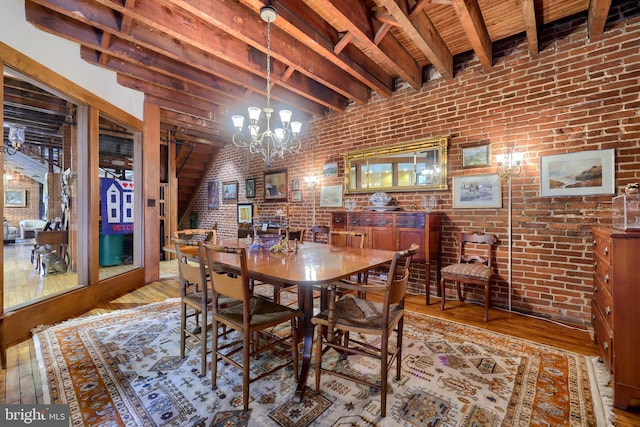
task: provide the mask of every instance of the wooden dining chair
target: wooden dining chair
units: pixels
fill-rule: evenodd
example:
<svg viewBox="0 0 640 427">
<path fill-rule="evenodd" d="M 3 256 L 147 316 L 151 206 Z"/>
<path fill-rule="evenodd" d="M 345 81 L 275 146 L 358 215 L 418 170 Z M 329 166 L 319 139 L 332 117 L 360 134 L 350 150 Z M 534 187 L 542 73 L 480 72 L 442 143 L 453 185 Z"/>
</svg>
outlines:
<svg viewBox="0 0 640 427">
<path fill-rule="evenodd" d="M 174 243 L 178 262 L 178 273 L 180 285 L 181 299 L 180 336 L 180 357 L 185 358 L 186 338 L 192 338 L 200 344 L 201 373 L 202 377 L 206 374 L 207 336 L 207 332 L 210 327 L 208 320 L 208 308 L 211 302 L 212 293 L 208 291 L 206 270 L 203 262 L 188 261 L 188 257 L 183 253 L 183 248 L 188 245 L 184 239 L 174 239 Z M 193 318 L 195 322 L 195 327 L 187 323 L 189 318 Z M 198 251 L 198 259 L 201 259 L 200 249 Z"/>
<path fill-rule="evenodd" d="M 290 366 L 293 360 L 294 377 L 298 379 L 298 361 L 297 334 L 298 322 L 303 313 L 299 310 L 291 308 L 252 294 L 250 289 L 247 265 L 247 253 L 245 248 L 225 247 L 211 244 L 199 243 L 205 254 L 210 275 L 213 292 L 212 315 L 212 348 L 211 375 L 212 389 L 216 388 L 218 360 L 242 370 L 243 385 L 242 389 L 244 410 L 248 411 L 249 399 L 249 385 L 254 382 L 285 367 Z M 256 357 L 266 350 L 283 345 L 289 346 L 292 360 L 285 360 L 282 364 L 266 360 L 261 367 L 259 374 L 251 376 L 250 363 L 256 362 Z M 219 340 L 219 325 L 224 325 L 240 333 L 240 337 L 221 344 Z M 290 328 L 284 336 L 272 334 L 261 334 L 266 328 L 290 322 Z M 242 302 L 238 305 L 222 307 L 216 302 L 222 295 Z M 241 360 L 236 356 L 239 352 L 242 356 Z M 264 339 L 259 338 L 263 335 Z"/>
<path fill-rule="evenodd" d="M 485 323 L 488 319 L 489 309 L 491 305 L 492 260 L 493 246 L 497 241 L 495 235 L 475 232 L 473 233 L 463 233 L 459 234 L 456 263 L 446 266 L 441 269 L 440 291 L 441 293 L 441 311 L 444 311 L 446 301 L 445 286 L 447 280 L 456 282 L 457 294 L 460 301 L 464 301 L 461 289 L 461 284 L 472 284 L 484 286 L 484 303 L 485 307 L 484 316 Z"/>
<path fill-rule="evenodd" d="M 315 243 L 329 243 L 330 226 L 313 226 L 311 230 L 312 234 L 312 241 Z"/>
<path fill-rule="evenodd" d="M 295 240 L 297 240 L 299 244 L 304 242 L 305 229 L 299 228 L 289 228 L 289 241 L 292 242 Z M 286 228 L 279 228 L 279 233 L 284 236 L 286 236 L 286 232 L 287 232 Z"/>
<path fill-rule="evenodd" d="M 354 231 L 331 230 L 329 236 L 329 240 L 330 244 L 337 246 L 343 246 L 358 247 L 363 248 L 366 246 L 366 242 L 367 236 L 366 232 Z"/>
<path fill-rule="evenodd" d="M 331 284 L 328 308 L 312 318 L 312 323 L 318 326 L 315 351 L 315 366 L 316 392 L 320 393 L 321 373 L 329 373 L 380 390 L 381 408 L 381 416 L 386 416 L 386 406 L 388 386 L 388 372 L 395 360 L 396 366 L 395 380 L 399 382 L 401 373 L 403 321 L 404 317 L 404 303 L 412 258 L 420 247 L 414 243 L 409 249 L 395 253 L 389 268 L 386 282 L 362 284 Z M 348 355 L 354 354 L 376 359 L 380 364 L 380 376 L 360 375 L 342 366 Z M 336 294 L 342 291 L 373 292 L 383 295 L 382 302 L 378 302 L 348 293 L 336 300 Z M 330 354 L 332 362 L 322 365 L 325 354 L 332 349 L 338 353 Z M 395 345 L 389 344 L 395 332 Z M 337 356 L 341 359 L 342 363 L 333 362 Z M 363 336 L 376 337 L 375 339 L 364 339 Z"/>
<path fill-rule="evenodd" d="M 217 242 L 217 223 L 214 223 L 211 228 L 197 229 L 186 229 L 174 231 L 173 236 L 174 240 L 175 238 L 184 240 L 188 244 L 193 245 L 197 245 L 197 242 L 201 241 L 204 242 Z"/>
</svg>

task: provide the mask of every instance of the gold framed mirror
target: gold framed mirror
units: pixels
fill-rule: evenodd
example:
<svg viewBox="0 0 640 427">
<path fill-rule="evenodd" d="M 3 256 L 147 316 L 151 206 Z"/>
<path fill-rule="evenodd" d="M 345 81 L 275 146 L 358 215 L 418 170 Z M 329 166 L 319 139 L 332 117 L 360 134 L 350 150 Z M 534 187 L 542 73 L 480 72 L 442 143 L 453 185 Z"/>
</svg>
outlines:
<svg viewBox="0 0 640 427">
<path fill-rule="evenodd" d="M 370 148 L 349 152 L 344 155 L 345 167 L 345 194 L 371 193 L 381 191 L 390 191 L 395 192 L 429 190 L 447 190 L 447 153 L 449 136 L 439 136 L 408 142 L 395 144 L 380 148 Z"/>
</svg>

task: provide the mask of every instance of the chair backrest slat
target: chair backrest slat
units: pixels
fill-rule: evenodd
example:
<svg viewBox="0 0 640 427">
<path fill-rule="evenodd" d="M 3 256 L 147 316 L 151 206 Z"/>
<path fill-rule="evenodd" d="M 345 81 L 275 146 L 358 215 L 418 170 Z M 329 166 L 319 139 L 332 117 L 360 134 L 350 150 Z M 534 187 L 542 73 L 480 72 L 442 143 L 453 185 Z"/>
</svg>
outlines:
<svg viewBox="0 0 640 427">
<path fill-rule="evenodd" d="M 351 231 L 331 230 L 330 233 L 330 239 L 329 244 L 336 246 L 342 246 L 357 247 L 362 248 L 366 246 L 366 241 L 367 235 L 365 232 L 355 231 Z"/>
<path fill-rule="evenodd" d="M 247 263 L 246 248 L 225 247 L 213 244 L 203 243 L 199 243 L 199 248 L 201 248 L 209 269 L 214 296 L 222 295 L 230 297 L 243 302 L 248 302 L 250 299 L 250 293 Z M 230 264 L 238 264 L 240 268 L 234 268 L 224 262 L 226 261 Z M 248 311 L 248 303 L 244 306 Z M 232 257 L 237 257 L 234 261 Z"/>
<path fill-rule="evenodd" d="M 419 245 L 414 243 L 406 250 L 396 252 L 390 266 L 387 281 L 389 289 L 385 299 L 386 299 L 385 304 L 399 304 L 404 300 L 408 283 L 412 258 L 419 250 Z"/>
<path fill-rule="evenodd" d="M 183 250 L 184 246 L 189 246 L 185 240 L 181 239 L 174 239 L 174 243 L 176 250 L 178 265 L 179 278 L 181 285 L 181 292 L 182 296 L 186 296 L 187 289 L 189 285 L 194 285 L 200 291 L 203 300 L 207 300 L 207 279 L 206 268 L 201 256 L 199 249 L 198 252 L 198 258 L 201 262 L 189 261 Z"/>
<path fill-rule="evenodd" d="M 205 229 L 186 229 L 174 231 L 173 236 L 174 239 L 180 239 L 184 240 L 188 244 L 195 245 L 200 241 L 205 242 L 209 242 L 213 243 L 217 242 L 217 222 L 211 228 Z"/>
<path fill-rule="evenodd" d="M 318 243 L 330 243 L 330 226 L 313 226 L 311 230 L 312 232 L 312 241 Z"/>
<path fill-rule="evenodd" d="M 490 234 L 476 232 L 472 233 L 461 232 L 459 237 L 458 254 L 458 263 L 481 263 L 491 267 L 492 263 L 492 246 L 496 243 L 496 239 L 494 235 Z"/>
</svg>

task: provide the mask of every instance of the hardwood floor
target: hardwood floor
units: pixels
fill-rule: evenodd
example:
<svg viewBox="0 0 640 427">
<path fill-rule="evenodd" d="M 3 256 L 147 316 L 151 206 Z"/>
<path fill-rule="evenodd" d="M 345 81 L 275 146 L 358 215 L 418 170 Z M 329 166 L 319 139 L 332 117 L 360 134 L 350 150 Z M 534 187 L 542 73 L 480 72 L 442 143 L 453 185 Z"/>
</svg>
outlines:
<svg viewBox="0 0 640 427">
<path fill-rule="evenodd" d="M 456 301 L 447 301 L 447 307 L 443 313 L 439 309 L 439 299 L 434 297 L 430 306 L 424 306 L 424 296 L 409 295 L 407 298 L 406 309 L 412 311 L 467 324 L 557 347 L 585 355 L 597 355 L 597 349 L 588 330 L 578 327 L 571 327 L 548 321 L 494 309 L 490 310 L 490 322 L 483 322 L 483 306 L 460 303 Z M 13 404 L 28 403 L 42 403 L 42 385 L 32 340 L 28 340 L 8 348 L 7 356 L 7 368 L 0 372 L 0 393 L 3 403 Z M 129 308 L 171 298 L 179 297 L 176 266 L 175 261 L 161 262 L 161 280 L 147 285 L 135 291 L 107 303 L 101 304 L 85 314 L 85 316 L 108 312 L 113 310 Z M 640 409 L 628 412 L 616 410 L 617 426 L 640 426 Z"/>
<path fill-rule="evenodd" d="M 18 307 L 58 293 L 63 292 L 78 286 L 78 273 L 71 271 L 53 274 L 45 276 L 41 274 L 36 267 L 36 263 L 31 258 L 34 247 L 35 239 L 27 239 L 23 241 L 18 241 L 4 245 L 3 265 L 4 269 L 3 296 L 5 309 Z M 130 270 L 136 267 L 129 262 L 113 266 L 99 266 L 99 280 L 103 280 Z"/>
<path fill-rule="evenodd" d="M 4 308 L 15 307 L 74 287 L 78 284 L 77 274 L 73 272 L 44 276 L 39 273 L 31 259 L 31 253 L 34 248 L 35 239 L 28 239 L 23 242 L 19 241 L 4 245 L 4 254 L 3 258 L 4 278 Z"/>
</svg>

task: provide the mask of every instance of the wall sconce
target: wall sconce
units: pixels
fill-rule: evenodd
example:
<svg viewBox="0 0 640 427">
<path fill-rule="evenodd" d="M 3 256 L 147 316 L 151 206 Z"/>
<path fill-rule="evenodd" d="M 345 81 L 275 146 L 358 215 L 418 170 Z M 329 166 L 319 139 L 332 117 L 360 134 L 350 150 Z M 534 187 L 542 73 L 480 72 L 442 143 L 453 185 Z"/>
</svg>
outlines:
<svg viewBox="0 0 640 427">
<path fill-rule="evenodd" d="M 9 130 L 8 140 L 11 145 L 4 145 L 0 146 L 0 151 L 9 155 L 13 155 L 20 150 L 25 141 L 25 131 L 26 127 L 22 125 L 14 124 L 8 124 Z"/>
<path fill-rule="evenodd" d="M 318 183 L 318 177 L 314 175 L 304 176 L 304 182 L 305 182 L 308 189 L 313 189 Z"/>
<path fill-rule="evenodd" d="M 515 148 L 511 151 L 507 153 L 496 154 L 496 159 L 498 166 L 497 173 L 503 180 L 511 176 L 516 176 L 520 174 L 522 170 L 523 153 L 517 152 L 516 153 Z"/>
</svg>

